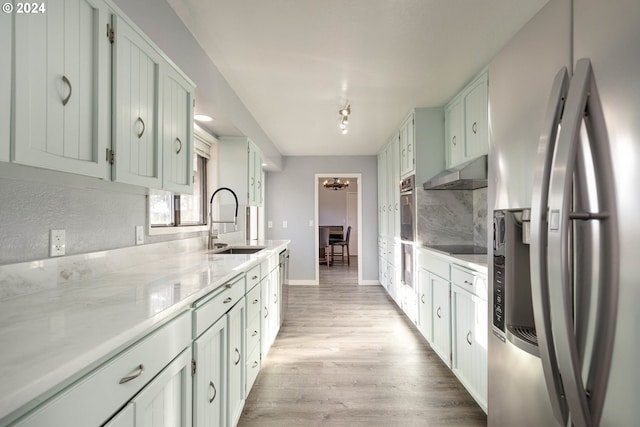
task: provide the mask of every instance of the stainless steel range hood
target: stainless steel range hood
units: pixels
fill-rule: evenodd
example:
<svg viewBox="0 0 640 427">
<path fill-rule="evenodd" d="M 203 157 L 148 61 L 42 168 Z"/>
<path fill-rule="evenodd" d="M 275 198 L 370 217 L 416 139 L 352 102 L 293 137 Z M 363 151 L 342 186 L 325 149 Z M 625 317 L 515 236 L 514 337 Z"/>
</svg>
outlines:
<svg viewBox="0 0 640 427">
<path fill-rule="evenodd" d="M 453 190 L 470 190 L 487 187 L 487 155 L 483 155 L 470 161 L 466 162 L 455 167 L 444 171 L 435 176 L 423 184 L 424 190 L 442 190 L 446 189 Z"/>
</svg>

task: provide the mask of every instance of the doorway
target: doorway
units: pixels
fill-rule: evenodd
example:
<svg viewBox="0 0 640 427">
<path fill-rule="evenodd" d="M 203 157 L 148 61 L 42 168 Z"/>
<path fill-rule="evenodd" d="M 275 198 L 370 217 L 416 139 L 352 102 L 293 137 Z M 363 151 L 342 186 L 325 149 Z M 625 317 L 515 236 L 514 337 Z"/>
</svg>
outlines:
<svg viewBox="0 0 640 427">
<path fill-rule="evenodd" d="M 350 283 L 362 284 L 361 232 L 362 216 L 362 173 L 317 173 L 315 177 L 315 212 L 314 231 L 316 243 L 315 248 L 316 283 L 320 284 L 320 267 L 324 273 L 343 271 L 341 281 L 350 275 L 345 273 L 357 271 L 357 275 L 352 276 Z M 321 227 L 339 228 L 345 237 L 349 225 L 352 227 L 349 241 L 350 267 L 346 259 L 344 264 L 337 262 L 332 266 L 320 265 L 319 231 Z M 349 180 L 349 186 L 341 190 L 326 189 L 322 184 L 327 180 L 331 182 L 337 177 L 343 182 Z M 341 261 L 343 257 L 339 255 L 336 259 Z"/>
</svg>

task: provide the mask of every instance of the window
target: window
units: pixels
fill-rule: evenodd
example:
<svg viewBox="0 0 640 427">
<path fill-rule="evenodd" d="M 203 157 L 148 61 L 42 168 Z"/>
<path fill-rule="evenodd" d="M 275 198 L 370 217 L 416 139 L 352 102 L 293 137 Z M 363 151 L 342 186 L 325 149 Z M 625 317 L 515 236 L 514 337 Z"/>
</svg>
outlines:
<svg viewBox="0 0 640 427">
<path fill-rule="evenodd" d="M 193 195 L 183 195 L 161 190 L 149 190 L 148 202 L 149 218 L 149 234 L 161 234 L 182 232 L 199 231 L 206 229 L 208 204 L 207 199 L 207 183 L 212 184 L 208 178 L 207 169 L 214 168 L 208 172 L 215 174 L 215 167 L 216 152 L 215 139 L 197 127 L 194 127 L 194 169 Z"/>
</svg>

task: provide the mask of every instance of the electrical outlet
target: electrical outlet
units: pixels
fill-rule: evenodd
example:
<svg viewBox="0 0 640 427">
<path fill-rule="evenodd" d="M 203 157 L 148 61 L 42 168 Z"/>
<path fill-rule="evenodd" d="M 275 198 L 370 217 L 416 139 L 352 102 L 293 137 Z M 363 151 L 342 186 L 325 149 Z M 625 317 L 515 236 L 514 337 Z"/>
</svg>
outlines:
<svg viewBox="0 0 640 427">
<path fill-rule="evenodd" d="M 267 226 L 268 228 L 272 228 L 273 227 L 273 223 L 272 221 L 268 221 Z"/>
<path fill-rule="evenodd" d="M 143 226 L 136 226 L 135 229 L 135 241 L 136 245 L 142 245 L 144 242 L 144 235 Z"/>
<path fill-rule="evenodd" d="M 61 256 L 65 255 L 66 244 L 65 243 L 65 230 L 56 230 L 50 229 L 50 256 L 53 257 Z"/>
</svg>

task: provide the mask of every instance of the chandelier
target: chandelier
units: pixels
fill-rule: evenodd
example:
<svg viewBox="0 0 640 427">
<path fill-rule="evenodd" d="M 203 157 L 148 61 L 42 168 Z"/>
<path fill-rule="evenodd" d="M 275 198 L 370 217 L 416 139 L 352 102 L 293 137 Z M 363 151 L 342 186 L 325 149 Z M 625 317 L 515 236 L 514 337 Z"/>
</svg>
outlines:
<svg viewBox="0 0 640 427">
<path fill-rule="evenodd" d="M 325 180 L 323 184 L 323 187 L 327 189 L 336 190 L 334 191 L 342 190 L 348 187 L 349 185 L 349 181 L 342 181 L 338 178 L 334 178 L 331 180 Z"/>
</svg>

